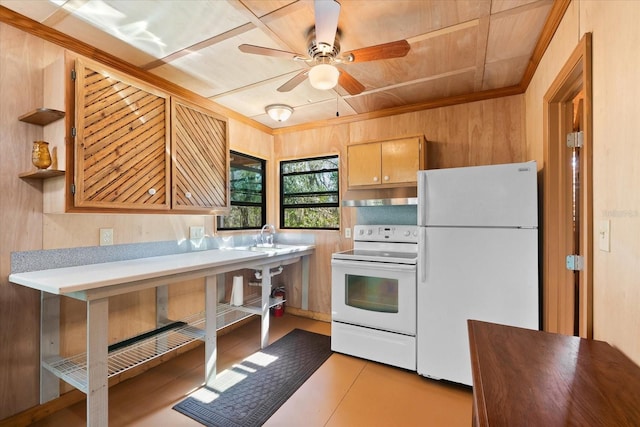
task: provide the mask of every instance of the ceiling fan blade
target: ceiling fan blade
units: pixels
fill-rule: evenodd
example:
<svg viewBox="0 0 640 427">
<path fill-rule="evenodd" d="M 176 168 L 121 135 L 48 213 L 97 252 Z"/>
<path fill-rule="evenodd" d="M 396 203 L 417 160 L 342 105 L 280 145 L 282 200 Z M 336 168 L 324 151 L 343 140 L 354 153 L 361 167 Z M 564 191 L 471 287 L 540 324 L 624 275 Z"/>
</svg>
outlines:
<svg viewBox="0 0 640 427">
<path fill-rule="evenodd" d="M 410 51 L 410 44 L 405 40 L 401 40 L 392 42 L 358 49 L 345 53 L 346 62 L 361 62 L 403 57 Z"/>
<path fill-rule="evenodd" d="M 262 55 L 266 56 L 279 57 L 289 59 L 293 59 L 300 58 L 303 56 L 298 54 L 290 52 L 268 48 L 252 45 L 247 44 L 243 44 L 238 46 L 239 50 L 243 52 L 248 53 Z"/>
<path fill-rule="evenodd" d="M 340 11 L 340 4 L 334 0 L 315 0 L 315 26 L 316 44 L 322 43 L 328 45 L 330 51 L 333 47 L 337 30 Z"/>
<path fill-rule="evenodd" d="M 296 87 L 306 79 L 309 71 L 307 70 L 303 70 L 285 83 L 276 90 L 282 92 L 286 92 L 290 91 Z"/>
<path fill-rule="evenodd" d="M 345 71 L 340 68 L 340 73 L 339 77 L 338 84 L 343 88 L 351 95 L 357 95 L 363 92 L 365 88 L 361 83 L 352 76 Z"/>
</svg>

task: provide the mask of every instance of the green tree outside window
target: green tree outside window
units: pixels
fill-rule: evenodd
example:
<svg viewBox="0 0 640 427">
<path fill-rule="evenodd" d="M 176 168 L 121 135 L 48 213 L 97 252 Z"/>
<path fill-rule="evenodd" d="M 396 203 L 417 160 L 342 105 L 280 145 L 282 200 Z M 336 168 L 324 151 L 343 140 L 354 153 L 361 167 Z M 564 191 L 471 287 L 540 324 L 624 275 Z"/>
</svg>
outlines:
<svg viewBox="0 0 640 427">
<path fill-rule="evenodd" d="M 231 210 L 229 214 L 217 217 L 217 229 L 222 230 L 247 229 L 260 229 L 266 220 L 265 161 L 251 156 L 231 151 L 230 172 L 230 192 Z"/>
<path fill-rule="evenodd" d="M 280 223 L 280 228 L 329 229 L 339 229 L 339 160 L 338 156 L 323 157 L 285 161 L 280 163 L 281 214 Z"/>
</svg>

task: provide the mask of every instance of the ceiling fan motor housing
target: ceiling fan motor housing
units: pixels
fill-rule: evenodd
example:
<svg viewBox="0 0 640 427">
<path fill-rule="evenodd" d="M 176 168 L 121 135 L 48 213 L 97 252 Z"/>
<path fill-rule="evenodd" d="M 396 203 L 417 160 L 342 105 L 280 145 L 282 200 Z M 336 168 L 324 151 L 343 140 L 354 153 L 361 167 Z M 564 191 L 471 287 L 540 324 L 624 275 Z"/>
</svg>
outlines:
<svg viewBox="0 0 640 427">
<path fill-rule="evenodd" d="M 340 52 L 340 46 L 339 39 L 341 33 L 339 29 L 336 32 L 336 37 L 332 46 L 322 42 L 318 43 L 315 36 L 315 28 L 310 28 L 307 39 L 308 43 L 308 53 L 311 58 L 320 63 L 332 63 Z"/>
</svg>

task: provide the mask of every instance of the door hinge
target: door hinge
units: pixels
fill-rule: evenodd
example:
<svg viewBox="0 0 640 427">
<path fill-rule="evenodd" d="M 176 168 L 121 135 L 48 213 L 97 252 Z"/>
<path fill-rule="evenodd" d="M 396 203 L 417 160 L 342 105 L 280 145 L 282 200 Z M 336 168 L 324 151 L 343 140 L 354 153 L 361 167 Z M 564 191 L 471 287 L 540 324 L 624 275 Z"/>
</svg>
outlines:
<svg viewBox="0 0 640 427">
<path fill-rule="evenodd" d="M 71 135 L 72 137 L 76 137 L 76 129 L 77 128 L 73 127 L 71 129 Z"/>
<path fill-rule="evenodd" d="M 71 184 L 70 189 L 72 195 L 75 195 L 76 189 L 76 188 L 75 184 Z"/>
<path fill-rule="evenodd" d="M 76 72 L 74 68 L 72 71 L 71 69 L 71 79 L 75 81 L 76 79 Z"/>
<path fill-rule="evenodd" d="M 566 258 L 566 267 L 568 270 L 577 271 L 582 271 L 584 267 L 584 260 L 583 256 L 577 255 L 568 255 Z"/>
<path fill-rule="evenodd" d="M 567 133 L 567 138 L 566 140 L 568 149 L 569 148 L 581 148 L 583 145 L 583 134 L 582 130 L 577 132 Z"/>
</svg>

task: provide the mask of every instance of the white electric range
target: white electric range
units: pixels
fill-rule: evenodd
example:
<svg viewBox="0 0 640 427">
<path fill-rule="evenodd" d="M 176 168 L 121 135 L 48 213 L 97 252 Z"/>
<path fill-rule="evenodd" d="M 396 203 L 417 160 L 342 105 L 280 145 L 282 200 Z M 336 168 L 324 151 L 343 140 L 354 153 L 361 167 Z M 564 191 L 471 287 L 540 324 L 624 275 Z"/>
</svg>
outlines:
<svg viewBox="0 0 640 427">
<path fill-rule="evenodd" d="M 416 367 L 416 322 L 417 262 L 417 226 L 407 225 L 356 225 L 354 229 L 354 249 L 332 254 L 332 350 L 343 353 L 415 371 Z"/>
</svg>

